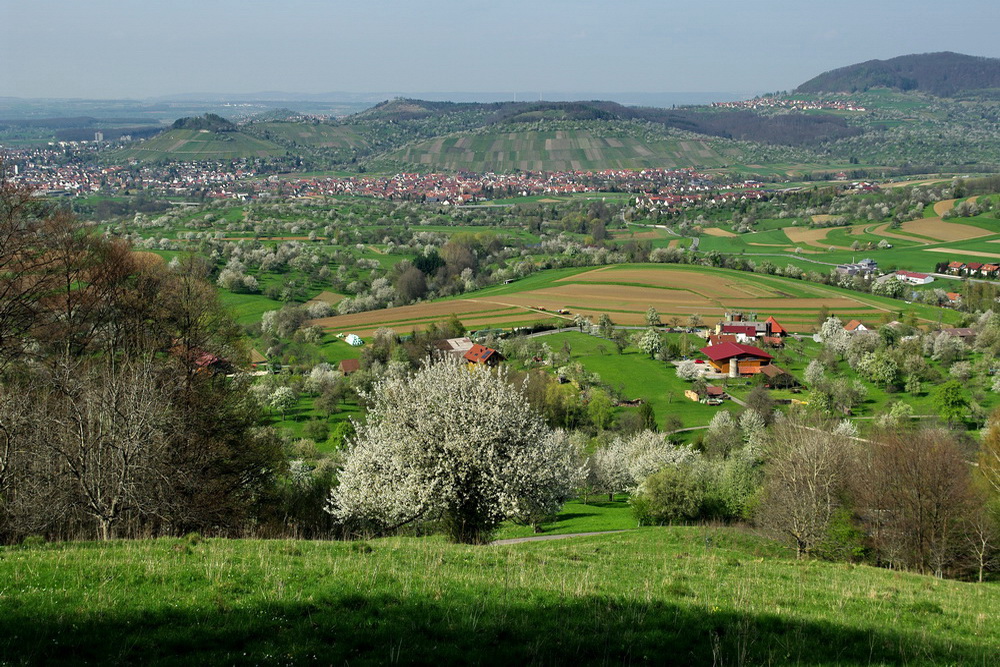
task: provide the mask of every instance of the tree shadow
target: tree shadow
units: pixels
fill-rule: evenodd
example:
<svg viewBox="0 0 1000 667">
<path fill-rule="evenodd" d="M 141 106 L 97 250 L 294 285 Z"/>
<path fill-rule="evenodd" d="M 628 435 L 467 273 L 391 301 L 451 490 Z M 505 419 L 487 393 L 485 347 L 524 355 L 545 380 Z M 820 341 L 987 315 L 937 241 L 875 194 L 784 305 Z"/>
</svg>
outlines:
<svg viewBox="0 0 1000 667">
<path fill-rule="evenodd" d="M 940 640 L 925 633 L 907 633 L 888 628 L 862 630 L 845 624 L 803 620 L 779 615 L 740 613 L 663 600 L 647 602 L 626 596 L 590 596 L 572 599 L 544 589 L 502 589 L 485 596 L 459 590 L 407 596 L 323 590 L 323 585 L 301 591 L 302 603 L 270 603 L 238 597 L 253 584 L 234 582 L 228 596 L 216 593 L 209 607 L 187 612 L 165 601 L 151 602 L 141 612 L 68 608 L 45 618 L 27 608 L 8 605 L 0 620 L 0 661 L 20 664 L 117 663 L 168 664 L 297 663 L 524 664 L 773 664 L 828 665 L 941 663 L 956 664 L 990 664 L 996 647 L 970 641 Z M 666 590 L 669 596 L 686 597 L 691 593 L 682 586 Z"/>
</svg>

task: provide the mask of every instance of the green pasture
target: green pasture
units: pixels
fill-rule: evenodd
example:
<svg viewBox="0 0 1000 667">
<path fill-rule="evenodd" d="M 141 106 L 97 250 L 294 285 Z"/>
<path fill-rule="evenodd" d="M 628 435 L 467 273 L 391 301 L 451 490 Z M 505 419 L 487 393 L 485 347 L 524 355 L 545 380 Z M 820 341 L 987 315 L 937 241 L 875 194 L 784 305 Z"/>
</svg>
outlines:
<svg viewBox="0 0 1000 667">
<path fill-rule="evenodd" d="M 684 391 L 690 388 L 690 383 L 677 377 L 675 367 L 671 364 L 651 359 L 635 347 L 627 347 L 621 355 L 617 354 L 614 344 L 607 340 L 579 332 L 565 332 L 542 337 L 543 341 L 555 350 L 560 350 L 566 342 L 571 346 L 571 362 L 580 362 L 588 371 L 599 374 L 602 382 L 618 392 L 623 398 L 629 400 L 642 399 L 652 406 L 658 422 L 661 426 L 669 414 L 680 418 L 684 427 L 707 425 L 716 412 L 723 408 L 719 406 L 704 405 L 684 397 Z M 697 350 L 706 344 L 704 340 L 692 335 L 687 336 L 691 356 L 699 355 Z M 618 408 L 620 412 L 635 408 Z"/>
<path fill-rule="evenodd" d="M 319 664 L 434 663 L 544 664 L 573 663 L 880 665 L 989 665 L 1000 651 L 1000 590 L 995 583 L 973 584 L 850 564 L 791 559 L 772 542 L 733 527 L 653 527 L 605 535 L 498 546 L 455 546 L 438 537 L 402 537 L 350 542 L 178 538 L 0 547 L 0 569 L 5 613 L 0 618 L 0 661 L 13 664 L 134 663 L 165 665 L 254 663 Z M 571 514 L 588 510 L 574 505 Z"/>
</svg>

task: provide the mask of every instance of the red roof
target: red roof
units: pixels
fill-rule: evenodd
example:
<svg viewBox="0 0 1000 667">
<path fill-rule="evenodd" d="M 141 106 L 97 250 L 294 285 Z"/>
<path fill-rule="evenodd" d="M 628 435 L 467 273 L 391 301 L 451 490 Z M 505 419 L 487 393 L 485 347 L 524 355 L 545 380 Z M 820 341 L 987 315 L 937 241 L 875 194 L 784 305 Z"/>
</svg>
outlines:
<svg viewBox="0 0 1000 667">
<path fill-rule="evenodd" d="M 856 331 L 859 327 L 863 326 L 863 323 L 855 319 L 856 320 L 851 320 L 848 324 L 843 327 L 847 331 Z"/>
<path fill-rule="evenodd" d="M 473 345 L 471 349 L 464 354 L 464 358 L 468 361 L 475 363 L 485 363 L 495 355 L 500 354 L 495 350 L 484 346 L 477 343 Z"/>
<path fill-rule="evenodd" d="M 743 334 L 749 337 L 755 337 L 757 332 L 756 327 L 752 325 L 730 324 L 726 324 L 721 327 L 721 333 L 730 334 Z"/>
<path fill-rule="evenodd" d="M 708 338 L 709 344 L 713 346 L 728 342 L 737 343 L 736 334 L 710 334 Z"/>
<path fill-rule="evenodd" d="M 770 333 L 773 335 L 784 334 L 788 331 L 778 323 L 773 317 L 774 316 L 769 316 L 766 321 L 766 322 L 770 324 Z"/>
<path fill-rule="evenodd" d="M 360 359 L 344 359 L 339 364 L 339 370 L 346 375 L 360 370 Z"/>
<path fill-rule="evenodd" d="M 773 357 L 757 347 L 743 344 L 727 342 L 719 345 L 707 346 L 699 350 L 713 361 L 722 361 L 744 355 L 767 359 L 773 359 Z"/>
</svg>

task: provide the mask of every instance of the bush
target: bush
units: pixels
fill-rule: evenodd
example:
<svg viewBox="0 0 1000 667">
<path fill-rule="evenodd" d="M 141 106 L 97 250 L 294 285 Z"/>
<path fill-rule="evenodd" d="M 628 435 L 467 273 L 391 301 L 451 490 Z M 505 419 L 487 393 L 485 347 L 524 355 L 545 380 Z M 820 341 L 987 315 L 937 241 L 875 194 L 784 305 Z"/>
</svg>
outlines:
<svg viewBox="0 0 1000 667">
<path fill-rule="evenodd" d="M 634 516 L 642 524 L 666 524 L 693 520 L 700 516 L 704 498 L 704 493 L 690 466 L 670 466 L 647 478 L 630 502 Z"/>
</svg>

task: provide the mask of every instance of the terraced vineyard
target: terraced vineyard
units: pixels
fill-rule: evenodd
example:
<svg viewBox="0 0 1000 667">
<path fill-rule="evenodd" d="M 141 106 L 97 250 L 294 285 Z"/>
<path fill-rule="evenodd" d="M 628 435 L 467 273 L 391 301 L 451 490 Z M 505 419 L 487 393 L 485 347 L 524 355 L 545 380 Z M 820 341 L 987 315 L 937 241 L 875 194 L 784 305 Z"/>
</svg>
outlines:
<svg viewBox="0 0 1000 667">
<path fill-rule="evenodd" d="M 131 144 L 129 148 L 117 153 L 115 157 L 119 159 L 135 159 L 148 162 L 171 160 L 175 161 L 218 160 L 265 157 L 277 157 L 285 154 L 286 150 L 274 143 L 238 132 L 214 132 L 206 130 L 169 130 L 146 141 Z"/>
<path fill-rule="evenodd" d="M 721 147 L 723 142 L 696 138 L 679 138 L 643 139 L 623 133 L 605 134 L 590 130 L 564 130 L 560 131 L 528 131 L 455 134 L 416 143 L 392 153 L 387 157 L 401 162 L 447 170 L 493 171 L 528 170 L 547 170 L 551 171 L 616 169 L 653 167 L 672 168 L 693 166 L 706 167 L 721 167 L 737 161 L 741 155 L 740 150 L 732 145 Z"/>
</svg>

